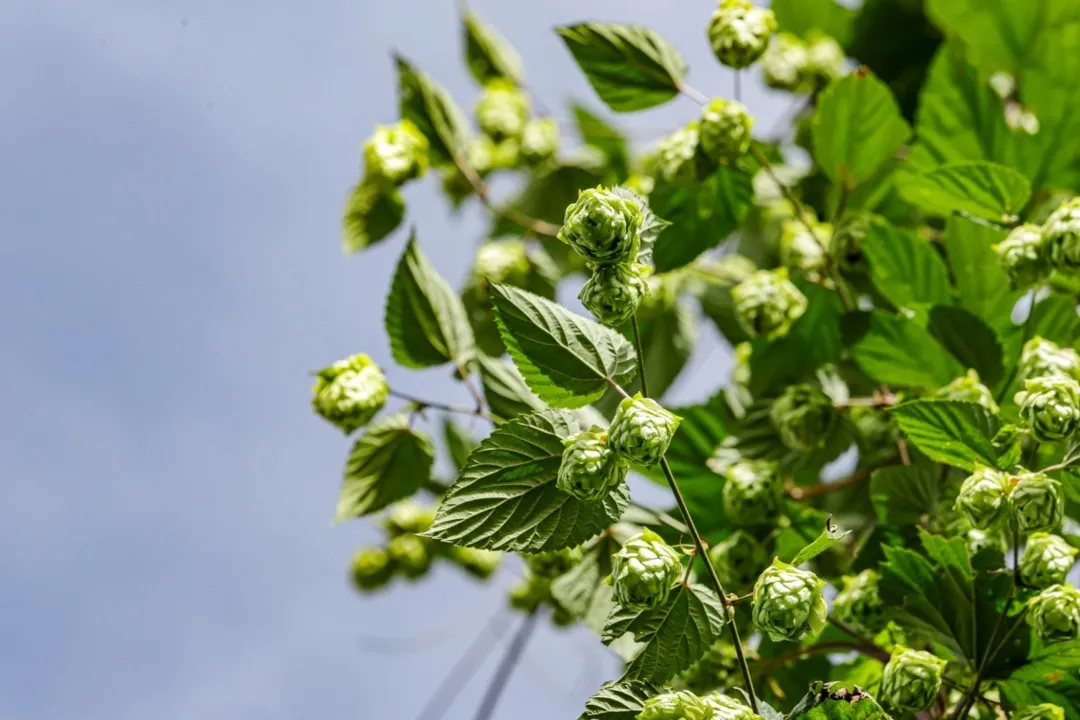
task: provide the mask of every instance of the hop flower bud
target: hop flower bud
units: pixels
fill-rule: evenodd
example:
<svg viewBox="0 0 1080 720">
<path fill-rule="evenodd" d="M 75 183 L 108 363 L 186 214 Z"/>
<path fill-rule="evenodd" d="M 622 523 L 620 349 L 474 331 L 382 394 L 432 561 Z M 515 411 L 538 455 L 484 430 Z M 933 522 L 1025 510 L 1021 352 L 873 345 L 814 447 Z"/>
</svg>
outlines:
<svg viewBox="0 0 1080 720">
<path fill-rule="evenodd" d="M 646 528 L 639 534 L 629 539 L 613 557 L 613 567 L 612 574 L 615 599 L 621 607 L 633 610 L 642 610 L 656 607 L 665 603 L 673 586 L 678 583 L 683 569 L 679 554 L 654 532 Z"/>
<path fill-rule="evenodd" d="M 712 720 L 713 713 L 709 706 L 700 698 L 688 691 L 671 691 L 650 698 L 645 701 L 642 711 L 636 716 L 637 720 Z"/>
<path fill-rule="evenodd" d="M 775 271 L 761 270 L 753 273 L 745 280 L 732 288 L 731 293 L 737 320 L 742 328 L 752 337 L 763 335 L 773 338 L 786 334 L 792 323 L 804 314 L 807 308 L 807 299 L 789 279 L 785 269 Z"/>
<path fill-rule="evenodd" d="M 994 550 L 1003 554 L 1008 548 L 1008 543 L 1004 534 L 998 529 L 982 530 L 974 528 L 970 528 L 963 532 L 963 537 L 968 553 L 972 557 L 985 550 Z"/>
<path fill-rule="evenodd" d="M 434 508 L 422 506 L 412 501 L 405 501 L 395 504 L 383 520 L 383 525 L 386 531 L 392 536 L 404 534 L 419 534 L 427 531 L 433 523 L 435 515 Z"/>
<path fill-rule="evenodd" d="M 490 150 L 490 170 L 499 170 L 512 169 L 517 167 L 521 158 L 520 152 L 521 148 L 520 141 L 515 138 L 507 138 L 497 142 L 491 141 Z"/>
<path fill-rule="evenodd" d="M 385 378 L 378 366 L 365 354 L 360 353 L 339 361 L 319 371 L 313 390 L 312 406 L 316 413 L 348 434 L 367 424 L 385 404 L 389 391 Z"/>
<path fill-rule="evenodd" d="M 479 579 L 487 579 L 496 571 L 501 561 L 502 554 L 498 552 L 475 548 L 452 546 L 449 553 L 449 559 L 459 565 L 468 573 Z"/>
<path fill-rule="evenodd" d="M 965 375 L 956 378 L 932 394 L 934 398 L 978 404 L 994 413 L 998 412 L 998 406 L 991 391 L 981 382 L 977 371 L 969 369 Z"/>
<path fill-rule="evenodd" d="M 600 187 L 581 191 L 577 201 L 566 209 L 564 224 L 558 235 L 559 239 L 567 243 L 586 260 L 597 265 L 604 265 L 631 262 L 636 258 L 640 243 L 640 231 L 643 214 L 637 202 Z"/>
<path fill-rule="evenodd" d="M 1078 550 L 1070 545 L 1061 537 L 1043 532 L 1036 532 L 1029 536 L 1019 565 L 1020 577 L 1025 584 L 1037 588 L 1044 588 L 1064 582 L 1075 561 Z"/>
<path fill-rule="evenodd" d="M 1011 720 L 1065 720 L 1064 710 L 1059 706 L 1053 704 L 1045 703 L 1039 705 L 1029 706 L 1017 711 L 1011 716 Z"/>
<path fill-rule="evenodd" d="M 820 390 L 812 386 L 803 384 L 788 387 L 781 396 L 774 401 L 770 410 L 770 419 L 784 445 L 793 450 L 801 452 L 810 452 L 823 446 L 834 426 L 837 416 L 832 400 Z"/>
<path fill-rule="evenodd" d="M 753 589 L 752 614 L 754 625 L 774 641 L 799 641 L 816 635 L 824 625 L 828 611 L 823 592 L 825 582 L 812 572 L 800 570 L 775 558 L 772 564 L 759 577 Z"/>
<path fill-rule="evenodd" d="M 868 569 L 854 576 L 846 576 L 842 578 L 843 588 L 834 599 L 832 607 L 833 614 L 842 621 L 872 636 L 881 631 L 886 625 L 885 606 L 878 589 L 880 577 L 875 570 Z"/>
<path fill-rule="evenodd" d="M 812 90 L 820 90 L 844 74 L 845 62 L 845 54 L 842 47 L 832 37 L 812 30 L 807 37 L 807 61 L 802 73 L 803 77 L 802 85 Z"/>
<path fill-rule="evenodd" d="M 566 573 L 582 560 L 583 554 L 579 546 L 564 549 L 528 554 L 524 556 L 525 561 L 533 576 L 540 579 L 552 579 Z"/>
<path fill-rule="evenodd" d="M 1053 375 L 1027 379 L 1024 384 L 1024 390 L 1016 394 L 1015 401 L 1020 407 L 1020 413 L 1023 423 L 1030 428 L 1036 439 L 1043 442 L 1053 442 L 1069 438 L 1080 425 L 1080 384 L 1071 378 L 1059 375 Z"/>
<path fill-rule="evenodd" d="M 699 143 L 699 124 L 695 121 L 660 140 L 647 157 L 646 163 L 651 175 L 668 183 L 693 182 L 697 179 L 697 167 L 695 159 Z"/>
<path fill-rule="evenodd" d="M 609 446 L 619 455 L 631 461 L 647 467 L 655 466 L 664 455 L 682 419 L 669 412 L 652 399 L 644 398 L 638 393 L 632 397 L 623 399 L 618 406 L 610 427 Z"/>
<path fill-rule="evenodd" d="M 699 126 L 700 144 L 706 156 L 715 161 L 731 160 L 746 154 L 751 147 L 754 120 L 745 106 L 738 101 L 716 98 L 703 108 Z"/>
<path fill-rule="evenodd" d="M 1059 528 L 1064 517 L 1065 499 L 1060 482 L 1041 473 L 1024 473 L 1015 477 L 1012 492 L 1010 498 L 1015 520 L 1021 533 L 1054 532 Z"/>
<path fill-rule="evenodd" d="M 742 69 L 748 67 L 760 57 L 769 45 L 770 38 L 777 25 L 774 13 L 770 10 L 755 8 L 749 0 L 721 0 L 718 8 L 713 14 L 708 27 L 708 37 L 715 56 L 722 64 L 735 69 Z"/>
<path fill-rule="evenodd" d="M 719 688 L 724 689 L 731 687 L 738 682 L 740 668 L 737 654 L 733 646 L 726 640 L 719 640 L 710 647 L 702 658 L 679 677 L 678 682 L 687 689 L 698 694 L 705 693 Z"/>
<path fill-rule="evenodd" d="M 1080 196 L 1063 202 L 1048 218 L 1042 228 L 1043 239 L 1050 264 L 1056 269 L 1063 272 L 1076 273 L 1080 268 Z"/>
<path fill-rule="evenodd" d="M 512 608 L 525 612 L 533 612 L 541 605 L 550 600 L 550 579 L 538 578 L 530 572 L 521 582 L 512 587 L 509 593 L 509 603 Z"/>
<path fill-rule="evenodd" d="M 403 120 L 392 126 L 377 126 L 372 136 L 365 142 L 363 150 L 367 179 L 374 184 L 386 187 L 397 187 L 409 180 L 420 177 L 425 173 L 428 166 L 428 141 L 412 122 Z"/>
<path fill-rule="evenodd" d="M 927 652 L 898 647 L 892 654 L 889 661 L 884 668 L 879 700 L 891 710 L 918 712 L 929 709 L 937 698 L 942 683 L 943 675 L 947 662 Z"/>
<path fill-rule="evenodd" d="M 769 562 L 767 551 L 762 543 L 749 534 L 741 530 L 737 530 L 723 541 L 709 549 L 709 557 L 723 586 L 728 590 L 740 592 L 751 587 L 758 575 L 762 572 Z"/>
<path fill-rule="evenodd" d="M 1028 601 L 1028 612 L 1027 619 L 1037 636 L 1047 645 L 1080 638 L 1080 592 L 1070 584 L 1057 584 L 1044 589 Z"/>
<path fill-rule="evenodd" d="M 954 506 L 968 521 L 975 528 L 984 530 L 993 526 L 1003 518 L 1009 507 L 1010 480 L 1007 475 L 991 468 L 979 467 L 963 482 Z"/>
<path fill-rule="evenodd" d="M 531 267 L 525 242 L 518 240 L 503 240 L 483 244 L 477 250 L 474 261 L 472 273 L 475 278 L 498 283 L 522 286 L 527 282 Z"/>
<path fill-rule="evenodd" d="M 583 501 L 596 501 L 607 497 L 615 487 L 624 481 L 628 470 L 628 464 L 620 458 L 608 447 L 606 431 L 594 425 L 590 430 L 581 432 L 564 441 L 565 446 L 557 477 L 557 488 Z"/>
<path fill-rule="evenodd" d="M 725 470 L 726 482 L 723 489 L 723 505 L 725 514 L 730 522 L 742 525 L 757 525 L 771 523 L 779 513 L 781 506 L 782 486 L 774 464 L 763 460 L 743 460 L 733 464 Z"/>
<path fill-rule="evenodd" d="M 733 697 L 717 693 L 713 693 L 704 698 L 705 703 L 711 708 L 713 713 L 711 720 L 761 720 L 761 716 L 753 712 L 751 708 L 741 701 Z"/>
<path fill-rule="evenodd" d="M 583 305 L 587 309 L 602 323 L 614 328 L 620 327 L 633 316 L 647 292 L 648 286 L 642 276 L 641 266 L 635 265 L 618 264 L 598 267 L 583 286 L 578 296 Z"/>
<path fill-rule="evenodd" d="M 803 87 L 809 52 L 808 46 L 798 37 L 790 33 L 783 32 L 776 34 L 762 58 L 762 62 L 765 82 L 770 88 L 795 92 L 802 92 L 810 90 Z"/>
<path fill-rule="evenodd" d="M 1062 348 L 1052 341 L 1046 340 L 1041 337 L 1034 337 L 1027 341 L 1022 348 L 1019 363 L 1019 375 L 1021 380 L 1050 375 L 1061 375 L 1069 377 L 1075 380 L 1080 380 L 1080 355 L 1071 347 Z"/>
<path fill-rule="evenodd" d="M 1042 229 L 1035 225 L 1025 224 L 1012 230 L 1002 242 L 994 246 L 1000 267 L 1005 272 L 1014 288 L 1026 288 L 1044 279 L 1050 272 L 1047 249 Z"/>
<path fill-rule="evenodd" d="M 393 567 L 388 553 L 381 548 L 371 547 L 359 550 L 354 556 L 352 562 L 352 578 L 356 587 L 362 591 L 369 591 L 377 589 L 385 585 L 391 577 L 393 572 Z"/>
<path fill-rule="evenodd" d="M 558 127 L 554 118 L 547 117 L 534 119 L 527 122 L 523 129 L 521 139 L 521 158 L 527 164 L 535 166 L 555 156 L 559 138 Z"/>
<path fill-rule="evenodd" d="M 415 579 L 424 575 L 430 567 L 432 559 L 426 541 L 414 534 L 402 534 L 391 538 L 387 545 L 387 552 L 396 567 L 406 578 Z"/>
<path fill-rule="evenodd" d="M 529 104 L 527 96 L 511 82 L 504 80 L 492 80 L 485 87 L 475 109 L 477 122 L 483 132 L 497 143 L 508 138 L 517 138 L 521 136 L 527 121 L 529 112 Z"/>
<path fill-rule="evenodd" d="M 786 267 L 794 271 L 809 271 L 822 269 L 826 261 L 826 255 L 832 233 L 832 225 L 811 221 L 813 235 L 801 220 L 785 220 L 782 224 L 779 246 L 781 262 Z"/>
<path fill-rule="evenodd" d="M 894 444 L 897 430 L 886 412 L 878 408 L 866 406 L 856 406 L 851 408 L 849 415 L 858 433 L 860 448 L 871 451 Z"/>
</svg>

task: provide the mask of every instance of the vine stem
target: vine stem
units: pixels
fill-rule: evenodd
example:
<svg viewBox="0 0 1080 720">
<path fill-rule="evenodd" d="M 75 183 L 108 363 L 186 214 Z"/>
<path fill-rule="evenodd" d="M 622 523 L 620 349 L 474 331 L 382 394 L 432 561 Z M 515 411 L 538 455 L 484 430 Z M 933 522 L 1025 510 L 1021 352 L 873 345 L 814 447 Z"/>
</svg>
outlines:
<svg viewBox="0 0 1080 720">
<path fill-rule="evenodd" d="M 480 408 L 473 408 L 422 399 L 391 388 L 387 391 L 390 396 L 412 403 L 420 410 L 429 408 L 451 413 L 483 418 L 492 422 L 498 422 L 503 419 Z"/>
<path fill-rule="evenodd" d="M 560 227 L 553 224 L 527 215 L 513 208 L 497 206 L 491 196 L 490 189 L 476 171 L 460 153 L 455 153 L 454 158 L 455 164 L 464 176 L 481 202 L 494 214 L 505 218 L 521 226 L 535 235 L 553 237 L 557 236 Z"/>
<path fill-rule="evenodd" d="M 486 691 L 473 720 L 490 720 L 500 697 L 508 682 L 516 665 L 520 660 L 528 641 L 536 626 L 539 613 L 535 610 L 527 615 L 512 639 Z"/>
</svg>

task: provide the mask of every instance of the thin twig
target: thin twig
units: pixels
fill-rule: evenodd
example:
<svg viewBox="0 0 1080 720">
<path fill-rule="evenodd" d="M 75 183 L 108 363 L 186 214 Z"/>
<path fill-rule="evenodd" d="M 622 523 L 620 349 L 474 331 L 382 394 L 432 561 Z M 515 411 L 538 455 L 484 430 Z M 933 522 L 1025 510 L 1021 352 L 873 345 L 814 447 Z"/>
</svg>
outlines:
<svg viewBox="0 0 1080 720">
<path fill-rule="evenodd" d="M 508 682 L 516 666 L 537 623 L 538 611 L 533 611 L 527 615 L 515 634 L 492 679 L 486 691 L 473 720 L 490 720 L 500 697 Z"/>
<path fill-rule="evenodd" d="M 644 353 L 643 346 L 638 319 L 636 313 L 632 317 L 632 327 L 638 363 L 639 378 L 640 388 L 643 396 L 648 398 L 649 394 L 644 363 Z"/>
<path fill-rule="evenodd" d="M 477 197 L 495 214 L 503 217 L 519 225 L 536 235 L 554 237 L 558 235 L 559 227 L 545 221 L 531 217 L 513 208 L 497 206 L 491 196 L 490 190 L 481 177 L 461 154 L 455 154 L 454 159 L 455 164 L 469 183 Z"/>
<path fill-rule="evenodd" d="M 858 484 L 867 478 L 875 468 L 865 468 L 856 471 L 850 476 L 830 482 L 822 483 L 809 487 L 793 487 L 788 490 L 788 496 L 797 501 L 833 492 Z"/>
<path fill-rule="evenodd" d="M 502 418 L 481 409 L 467 407 L 422 399 L 400 391 L 389 389 L 388 394 L 393 397 L 409 402 L 417 406 L 417 410 L 423 410 L 429 408 L 446 412 L 484 418 L 493 422 L 501 422 Z"/>
</svg>

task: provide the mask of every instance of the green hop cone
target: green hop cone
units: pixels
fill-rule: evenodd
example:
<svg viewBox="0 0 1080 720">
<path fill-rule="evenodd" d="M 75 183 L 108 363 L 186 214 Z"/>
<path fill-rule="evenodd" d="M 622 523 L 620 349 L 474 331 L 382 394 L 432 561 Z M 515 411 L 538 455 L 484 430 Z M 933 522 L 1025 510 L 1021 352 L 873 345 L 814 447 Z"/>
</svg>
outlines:
<svg viewBox="0 0 1080 720">
<path fill-rule="evenodd" d="M 581 191 L 576 202 L 567 208 L 563 225 L 558 234 L 559 239 L 568 244 L 587 261 L 598 266 L 635 261 L 640 245 L 640 232 L 643 216 L 641 208 L 635 200 L 602 187 L 598 187 Z"/>
<path fill-rule="evenodd" d="M 555 550 L 522 555 L 532 575 L 539 579 L 552 579 L 566 573 L 580 562 L 584 556 L 580 546 Z"/>
<path fill-rule="evenodd" d="M 1000 529 L 981 530 L 976 528 L 967 528 L 962 534 L 968 553 L 972 557 L 984 551 L 991 550 L 1004 554 L 1008 548 L 1008 540 Z"/>
<path fill-rule="evenodd" d="M 1060 706 L 1048 703 L 1029 706 L 1019 710 L 1010 716 L 1010 720 L 1065 720 L 1064 710 Z"/>
<path fill-rule="evenodd" d="M 501 562 L 502 554 L 498 552 L 475 548 L 453 546 L 449 552 L 449 559 L 460 566 L 471 575 L 479 579 L 487 579 L 497 570 Z"/>
<path fill-rule="evenodd" d="M 691 183 L 697 181 L 697 168 L 696 159 L 699 142 L 699 124 L 695 121 L 663 138 L 651 151 L 646 161 L 651 175 L 667 183 Z"/>
<path fill-rule="evenodd" d="M 807 92 L 810 88 L 804 87 L 809 48 L 798 36 L 783 31 L 775 36 L 763 56 L 762 61 L 765 82 L 770 88 L 792 92 Z"/>
<path fill-rule="evenodd" d="M 629 539 L 613 557 L 612 577 L 616 602 L 622 607 L 631 610 L 643 610 L 659 606 L 666 602 L 673 586 L 679 582 L 683 569 L 680 555 L 652 530 L 644 529 L 641 533 Z"/>
<path fill-rule="evenodd" d="M 881 409 L 867 406 L 855 406 L 850 409 L 849 416 L 855 426 L 858 435 L 860 448 L 864 448 L 868 453 L 894 444 L 897 433 L 896 427 L 889 417 L 888 413 Z"/>
<path fill-rule="evenodd" d="M 1061 375 L 1080 381 L 1080 353 L 1070 347 L 1063 348 L 1053 342 L 1037 336 L 1027 341 L 1022 348 L 1019 363 L 1019 376 L 1021 380 L 1025 380 L 1037 377 L 1053 375 Z"/>
<path fill-rule="evenodd" d="M 731 523 L 745 526 L 768 524 L 773 522 L 780 512 L 783 487 L 774 463 L 763 460 L 742 460 L 731 465 L 725 472 L 726 482 L 722 492 L 724 512 Z"/>
<path fill-rule="evenodd" d="M 938 696 L 947 662 L 927 652 L 898 647 L 893 652 L 883 671 L 879 700 L 891 710 L 900 711 L 921 712 L 930 708 Z"/>
<path fill-rule="evenodd" d="M 1012 230 L 1002 242 L 994 246 L 999 265 L 1008 277 L 1013 288 L 1024 289 L 1042 281 L 1049 275 L 1050 271 L 1047 249 L 1042 229 L 1034 225 L 1026 224 Z"/>
<path fill-rule="evenodd" d="M 550 159 L 556 155 L 559 138 L 558 125 L 554 118 L 546 117 L 529 120 L 524 126 L 520 141 L 521 159 L 530 166 L 536 166 Z"/>
<path fill-rule="evenodd" d="M 1061 483 L 1042 473 L 1023 473 L 1013 478 L 1013 487 L 1010 498 L 1014 518 L 1020 532 L 1024 534 L 1040 532 L 1055 532 L 1060 526 L 1064 517 L 1065 499 Z"/>
<path fill-rule="evenodd" d="M 402 534 L 391 538 L 387 545 L 387 552 L 397 570 L 401 572 L 407 579 L 416 579 L 426 574 L 432 562 L 432 558 L 426 541 L 414 534 Z"/>
<path fill-rule="evenodd" d="M 765 336 L 771 339 L 786 334 L 792 323 L 803 315 L 807 308 L 807 299 L 789 279 L 786 268 L 774 271 L 762 270 L 754 272 L 747 279 L 730 289 L 737 320 L 745 332 L 752 337 Z"/>
<path fill-rule="evenodd" d="M 1043 240 L 1048 260 L 1055 270 L 1065 273 L 1074 274 L 1080 271 L 1080 196 L 1063 202 L 1047 219 L 1042 228 Z"/>
<path fill-rule="evenodd" d="M 607 432 L 594 425 L 590 430 L 581 432 L 565 440 L 565 446 L 556 481 L 558 489 L 580 500 L 591 502 L 600 500 L 606 497 L 625 480 L 629 464 L 618 457 L 608 446 Z"/>
<path fill-rule="evenodd" d="M 584 307 L 590 311 L 602 324 L 615 328 L 622 326 L 637 310 L 648 290 L 648 285 L 643 277 L 642 266 L 622 264 L 599 266 L 583 286 L 578 296 Z"/>
<path fill-rule="evenodd" d="M 826 262 L 826 254 L 832 233 L 832 225 L 810 221 L 810 226 L 815 232 L 810 232 L 806 224 L 798 220 L 786 220 L 782 223 L 779 244 L 780 257 L 783 265 L 793 271 L 809 271 L 820 270 Z"/>
<path fill-rule="evenodd" d="M 504 284 L 509 284 L 521 287 L 527 283 L 531 267 L 525 242 L 518 240 L 503 240 L 483 244 L 477 249 L 472 272 L 475 279 Z"/>
<path fill-rule="evenodd" d="M 745 106 L 738 101 L 716 98 L 703 108 L 699 124 L 699 132 L 700 146 L 705 155 L 713 161 L 729 161 L 745 155 L 751 147 L 754 120 Z"/>
<path fill-rule="evenodd" d="M 670 691 L 647 699 L 640 713 L 636 716 L 637 720 L 713 720 L 713 713 L 710 707 L 699 697 L 689 691 Z"/>
<path fill-rule="evenodd" d="M 710 720 L 762 720 L 760 715 L 754 713 L 752 709 L 742 701 L 730 696 L 717 693 L 713 693 L 704 698 L 705 703 L 714 711 Z"/>
<path fill-rule="evenodd" d="M 844 74 L 845 66 L 845 53 L 839 43 L 833 38 L 825 34 L 812 30 L 807 36 L 806 63 L 802 70 L 801 86 L 815 92 L 822 89 Z"/>
<path fill-rule="evenodd" d="M 677 678 L 680 685 L 693 692 L 701 694 L 718 689 L 727 689 L 741 682 L 740 667 L 735 647 L 723 638 L 712 645 L 701 659 Z"/>
<path fill-rule="evenodd" d="M 1020 407 L 1020 413 L 1023 424 L 1030 428 L 1035 438 L 1042 442 L 1054 442 L 1070 438 L 1080 425 L 1080 385 L 1070 377 L 1058 375 L 1051 375 L 1029 379 L 1024 382 L 1024 390 L 1016 394 L 1015 401 Z"/>
<path fill-rule="evenodd" d="M 957 377 L 933 393 L 932 397 L 939 399 L 975 403 L 997 414 L 999 409 L 992 392 L 981 382 L 978 373 L 970 368 L 965 375 Z"/>
<path fill-rule="evenodd" d="M 373 134 L 364 144 L 365 177 L 371 183 L 384 187 L 397 187 L 410 180 L 423 176 L 428 166 L 428 141 L 410 120 L 403 120 L 392 126 L 377 126 Z"/>
<path fill-rule="evenodd" d="M 1038 637 L 1047 645 L 1074 640 L 1080 638 L 1080 592 L 1070 584 L 1057 584 L 1044 589 L 1028 601 L 1028 609 L 1027 620 Z"/>
<path fill-rule="evenodd" d="M 351 576 L 356 587 L 362 591 L 371 591 L 382 587 L 389 581 L 392 576 L 394 568 L 389 555 L 384 549 L 375 547 L 362 548 L 352 557 Z"/>
<path fill-rule="evenodd" d="M 427 531 L 433 523 L 435 515 L 435 508 L 425 507 L 413 501 L 403 501 L 393 506 L 383 520 L 384 529 L 392 536 L 407 534 L 419 534 Z"/>
<path fill-rule="evenodd" d="M 774 641 L 800 641 L 818 634 L 824 625 L 828 611 L 823 591 L 825 582 L 812 572 L 800 570 L 775 558 L 772 563 L 759 577 L 753 589 L 752 614 L 754 626 Z"/>
<path fill-rule="evenodd" d="M 1028 537 L 1023 555 L 1020 561 L 1019 568 L 1021 580 L 1027 585 L 1036 588 L 1045 588 L 1052 585 L 1064 583 L 1079 551 L 1059 536 L 1043 532 L 1035 532 Z"/>
<path fill-rule="evenodd" d="M 854 576 L 846 576 L 842 578 L 843 587 L 833 601 L 832 612 L 837 618 L 871 636 L 880 632 L 886 626 L 885 606 L 878 589 L 880 577 L 875 570 L 867 569 Z"/>
<path fill-rule="evenodd" d="M 682 419 L 669 412 L 656 402 L 637 393 L 632 397 L 623 399 L 617 408 L 609 430 L 609 445 L 614 452 L 626 459 L 647 467 L 653 467 L 659 462 L 665 453 Z"/>
<path fill-rule="evenodd" d="M 774 401 L 770 410 L 770 419 L 783 444 L 790 449 L 801 452 L 810 452 L 824 445 L 836 422 L 837 414 L 833 401 L 819 389 L 809 385 L 802 384 L 788 387 L 781 396 Z"/>
<path fill-rule="evenodd" d="M 367 424 L 385 404 L 389 391 L 385 378 L 381 370 L 366 354 L 360 353 L 339 361 L 328 367 L 318 371 L 313 391 L 312 406 L 316 413 L 348 434 Z"/>
<path fill-rule="evenodd" d="M 1010 480 L 1007 474 L 985 467 L 979 467 L 962 483 L 954 508 L 961 513 L 975 529 L 985 530 L 992 527 L 1005 517 L 1009 507 Z"/>
<path fill-rule="evenodd" d="M 774 13 L 770 10 L 753 7 L 751 0 L 722 0 L 713 14 L 708 27 L 708 38 L 714 54 L 719 62 L 734 69 L 742 69 L 750 66 L 764 53 L 769 45 L 771 35 L 776 30 L 777 24 Z"/>
<path fill-rule="evenodd" d="M 765 546 L 753 536 L 741 530 L 736 530 L 729 537 L 709 549 L 708 554 L 722 584 L 727 590 L 740 593 L 750 588 L 758 576 L 768 564 L 769 558 Z"/>
<path fill-rule="evenodd" d="M 527 96 L 510 81 L 498 79 L 489 82 L 485 87 L 475 109 L 477 122 L 482 132 L 497 143 L 507 139 L 516 139 L 521 136 L 528 120 L 529 104 Z"/>
</svg>

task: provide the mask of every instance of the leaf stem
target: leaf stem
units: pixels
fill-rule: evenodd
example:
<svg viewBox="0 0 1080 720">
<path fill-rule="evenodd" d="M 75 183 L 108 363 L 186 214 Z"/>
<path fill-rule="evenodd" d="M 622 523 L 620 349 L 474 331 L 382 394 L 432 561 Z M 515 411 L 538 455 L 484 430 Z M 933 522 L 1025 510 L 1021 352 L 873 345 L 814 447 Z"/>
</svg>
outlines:
<svg viewBox="0 0 1080 720">
<path fill-rule="evenodd" d="M 640 388 L 643 396 L 648 398 L 649 394 L 644 363 L 644 355 L 643 346 L 638 319 L 636 313 L 632 317 L 632 327 L 636 353 Z"/>
<path fill-rule="evenodd" d="M 446 412 L 484 418 L 492 422 L 502 422 L 501 418 L 480 408 L 475 408 L 438 402 L 429 400 L 425 400 L 391 388 L 387 391 L 390 396 L 412 403 L 417 406 L 417 410 L 423 410 L 429 408 Z"/>
<path fill-rule="evenodd" d="M 553 237 L 557 236 L 560 227 L 553 224 L 527 215 L 511 207 L 498 207 L 491 196 L 490 189 L 464 156 L 455 152 L 454 159 L 455 164 L 469 183 L 474 192 L 484 205 L 494 214 L 505 218 L 521 226 L 535 235 Z"/>
</svg>

